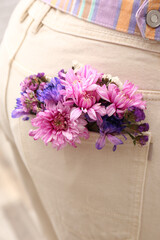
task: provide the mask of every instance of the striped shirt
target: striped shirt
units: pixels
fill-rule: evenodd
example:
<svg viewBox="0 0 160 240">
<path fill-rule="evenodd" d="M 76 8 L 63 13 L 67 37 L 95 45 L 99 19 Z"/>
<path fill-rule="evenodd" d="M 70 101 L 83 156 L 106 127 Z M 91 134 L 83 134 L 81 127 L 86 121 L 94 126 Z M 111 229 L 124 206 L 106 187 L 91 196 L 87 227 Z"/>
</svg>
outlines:
<svg viewBox="0 0 160 240">
<path fill-rule="evenodd" d="M 153 10 L 157 10 L 159 16 L 159 23 L 160 21 L 160 0 L 41 0 L 44 2 L 49 4 L 53 7 L 85 20 L 92 22 L 96 24 L 123 32 L 133 34 L 141 34 L 145 38 L 160 41 L 160 24 L 155 28 L 149 26 L 146 22 L 146 16 L 149 11 Z"/>
</svg>

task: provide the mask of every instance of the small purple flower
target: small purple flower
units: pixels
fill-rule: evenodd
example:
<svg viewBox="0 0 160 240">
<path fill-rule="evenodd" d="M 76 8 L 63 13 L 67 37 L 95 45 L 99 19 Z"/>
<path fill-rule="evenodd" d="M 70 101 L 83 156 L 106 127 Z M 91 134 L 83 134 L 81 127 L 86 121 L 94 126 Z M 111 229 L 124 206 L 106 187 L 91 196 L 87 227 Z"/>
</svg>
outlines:
<svg viewBox="0 0 160 240">
<path fill-rule="evenodd" d="M 137 107 L 133 106 L 128 109 L 129 111 L 129 112 L 133 113 L 134 119 L 137 123 L 138 122 L 141 121 L 145 119 L 145 115 L 144 110 L 141 109 Z"/>
<path fill-rule="evenodd" d="M 148 142 L 148 138 L 149 139 L 147 135 L 143 135 L 141 136 L 137 136 L 135 139 L 139 144 L 143 146 L 144 144 L 145 146 L 146 142 Z"/>
<path fill-rule="evenodd" d="M 36 77 L 41 79 L 42 78 L 46 75 L 45 74 L 43 71 L 42 73 L 38 73 L 36 76 Z"/>
<path fill-rule="evenodd" d="M 55 77 L 56 78 L 52 78 L 50 82 L 45 85 L 43 90 L 44 91 L 40 90 L 37 91 L 38 99 L 41 102 L 45 102 L 45 103 L 49 102 L 53 102 L 57 104 L 62 98 L 62 96 L 61 96 L 59 91 L 62 89 L 64 89 L 64 86 L 61 85 L 60 79 Z"/>
<path fill-rule="evenodd" d="M 137 122 L 141 121 L 145 119 L 145 114 L 143 110 L 138 108 L 135 108 L 134 112 L 135 118 L 136 123 Z"/>
<path fill-rule="evenodd" d="M 147 123 L 142 123 L 144 124 L 140 124 L 138 127 L 138 131 L 143 132 L 145 132 L 149 130 L 149 124 Z"/>
<path fill-rule="evenodd" d="M 39 73 L 36 75 L 30 75 L 30 76 L 25 78 L 23 82 L 20 83 L 22 84 L 20 84 L 22 92 L 24 92 L 28 89 L 32 90 L 30 91 L 34 91 L 38 90 L 41 83 L 44 82 L 45 82 L 46 84 L 47 80 L 45 77 L 44 73 Z"/>
<path fill-rule="evenodd" d="M 43 111 L 44 109 L 44 104 L 39 102 L 39 101 L 37 98 L 37 90 L 43 90 L 48 81 L 46 78 L 44 73 L 39 73 L 36 75 L 32 75 L 28 77 L 26 77 L 20 85 L 21 87 L 21 97 L 17 99 L 16 107 L 15 108 L 12 112 L 12 118 L 17 118 L 24 115 L 24 116 L 23 120 L 27 120 L 30 118 L 26 115 L 33 114 L 37 114 L 39 111 Z"/>
<path fill-rule="evenodd" d="M 21 96 L 21 103 L 23 107 L 24 111 L 29 112 L 31 114 L 36 114 L 43 109 L 42 105 L 38 100 L 36 95 L 34 91 L 32 91 L 29 89 L 27 89 L 26 92 L 22 93 Z"/>
<path fill-rule="evenodd" d="M 123 143 L 120 139 L 115 136 L 115 135 L 119 135 L 125 127 L 124 125 L 123 127 L 123 120 L 118 118 L 119 117 L 114 116 L 108 117 L 110 116 L 106 115 L 102 117 L 103 122 L 102 123 L 99 127 L 100 131 L 100 136 L 96 143 L 96 147 L 98 150 L 103 148 L 105 144 L 106 139 L 105 141 L 106 135 L 108 139 L 113 145 L 114 143 L 113 151 L 117 150 L 116 149 L 116 146 Z"/>
</svg>

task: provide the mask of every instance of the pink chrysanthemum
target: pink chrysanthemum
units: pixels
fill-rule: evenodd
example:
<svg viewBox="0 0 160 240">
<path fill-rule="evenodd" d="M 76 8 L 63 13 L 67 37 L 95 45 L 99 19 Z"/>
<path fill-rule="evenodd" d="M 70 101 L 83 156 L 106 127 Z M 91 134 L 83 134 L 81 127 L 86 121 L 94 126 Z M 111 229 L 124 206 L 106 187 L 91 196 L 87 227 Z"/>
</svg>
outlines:
<svg viewBox="0 0 160 240">
<path fill-rule="evenodd" d="M 87 139 L 89 136 L 87 128 L 84 126 L 88 123 L 83 119 L 85 118 L 81 117 L 73 121 L 70 117 L 71 113 L 73 109 L 68 106 L 65 106 L 60 102 L 59 101 L 57 105 L 53 105 L 48 109 L 43 112 L 38 113 L 36 117 L 31 121 L 34 127 L 39 127 L 35 130 L 30 130 L 29 135 L 34 137 L 34 140 L 40 139 L 40 138 L 44 141 L 46 145 L 50 142 L 52 143 L 52 146 L 58 150 L 63 148 L 68 143 L 74 147 L 76 147 L 76 143 L 80 143 L 81 142 L 79 138 L 79 137 L 83 137 Z"/>
<path fill-rule="evenodd" d="M 106 114 L 105 107 L 98 103 L 100 99 L 100 97 L 97 92 L 96 90 L 97 90 L 98 85 L 96 84 L 98 80 L 101 81 L 103 73 L 99 73 L 89 65 L 85 65 L 85 66 L 80 68 L 76 73 L 71 69 L 67 72 L 65 76 L 65 80 L 61 80 L 61 83 L 65 86 L 65 90 L 61 90 L 61 94 L 64 95 L 65 103 L 66 105 L 75 104 L 79 108 L 75 108 L 73 112 L 72 113 L 71 118 L 74 119 L 78 118 L 82 113 L 82 112 L 87 113 L 88 113 L 89 117 L 94 120 L 97 120 L 97 114 L 103 116 Z"/>
<path fill-rule="evenodd" d="M 98 73 L 97 70 L 93 69 L 90 65 L 85 65 L 85 66 L 80 68 L 76 73 L 72 70 L 74 69 L 69 69 L 65 76 L 65 80 L 61 80 L 61 83 L 65 86 L 65 90 L 60 92 L 65 96 L 66 100 L 68 98 L 73 98 L 73 96 L 77 97 L 76 96 L 75 90 L 77 92 L 80 92 L 81 95 L 83 92 L 96 90 L 97 86 L 96 82 L 97 84 L 98 79 L 101 79 L 103 74 L 102 73 Z"/>
<path fill-rule="evenodd" d="M 132 106 L 133 106 L 137 107 L 141 109 L 145 109 L 146 107 L 146 102 L 142 100 L 142 96 L 143 97 L 141 93 L 136 93 L 136 92 L 138 88 L 133 84 L 127 81 L 126 81 L 123 86 L 123 90 L 122 88 L 121 92 L 117 85 L 110 83 L 107 88 L 106 85 L 102 85 L 104 86 L 98 88 L 97 91 L 101 97 L 103 99 L 110 103 L 111 103 L 106 109 L 106 113 L 109 116 L 115 115 L 117 113 L 120 118 L 122 118 L 124 114 L 125 110 Z"/>
<path fill-rule="evenodd" d="M 129 108 L 130 107 L 132 106 L 137 107 L 144 110 L 146 107 L 146 101 L 141 100 L 143 99 L 143 95 L 141 93 L 137 93 L 138 87 L 136 86 L 132 83 L 127 80 L 126 80 L 123 86 L 122 92 L 123 92 L 128 99 L 130 99 L 129 106 L 130 104 Z"/>
</svg>

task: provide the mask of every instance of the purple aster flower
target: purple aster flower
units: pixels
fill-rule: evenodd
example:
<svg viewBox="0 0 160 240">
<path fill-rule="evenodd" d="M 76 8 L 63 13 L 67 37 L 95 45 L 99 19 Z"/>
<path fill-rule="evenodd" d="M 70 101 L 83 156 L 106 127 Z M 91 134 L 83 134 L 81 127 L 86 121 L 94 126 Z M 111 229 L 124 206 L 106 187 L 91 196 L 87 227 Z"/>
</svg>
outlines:
<svg viewBox="0 0 160 240">
<path fill-rule="evenodd" d="M 118 118 L 119 117 L 114 116 L 108 117 L 110 116 L 106 115 L 102 117 L 103 122 L 102 123 L 99 127 L 100 131 L 100 136 L 96 143 L 96 147 L 98 150 L 103 148 L 105 145 L 106 139 L 106 135 L 108 139 L 113 145 L 114 143 L 113 151 L 117 150 L 116 149 L 116 146 L 120 144 L 123 144 L 122 140 L 121 140 L 114 135 L 120 134 L 125 127 L 124 125 L 123 127 L 123 120 Z"/>
<path fill-rule="evenodd" d="M 62 98 L 62 94 L 61 96 L 59 91 L 62 89 L 64 89 L 64 87 L 65 86 L 61 85 L 60 79 L 55 77 L 56 78 L 52 78 L 50 82 L 45 85 L 43 90 L 39 90 L 37 91 L 38 99 L 41 102 L 46 102 L 44 103 L 53 102 L 57 104 Z"/>
</svg>

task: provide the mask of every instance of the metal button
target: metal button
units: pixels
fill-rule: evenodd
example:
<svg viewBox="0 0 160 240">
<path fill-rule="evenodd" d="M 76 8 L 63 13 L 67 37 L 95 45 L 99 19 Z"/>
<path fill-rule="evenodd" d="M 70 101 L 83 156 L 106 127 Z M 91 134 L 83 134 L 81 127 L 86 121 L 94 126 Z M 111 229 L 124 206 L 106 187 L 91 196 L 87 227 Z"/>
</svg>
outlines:
<svg viewBox="0 0 160 240">
<path fill-rule="evenodd" d="M 147 13 L 146 18 L 146 22 L 149 26 L 153 28 L 158 28 L 156 27 L 160 26 L 160 12 L 157 10 L 151 10 Z"/>
</svg>

